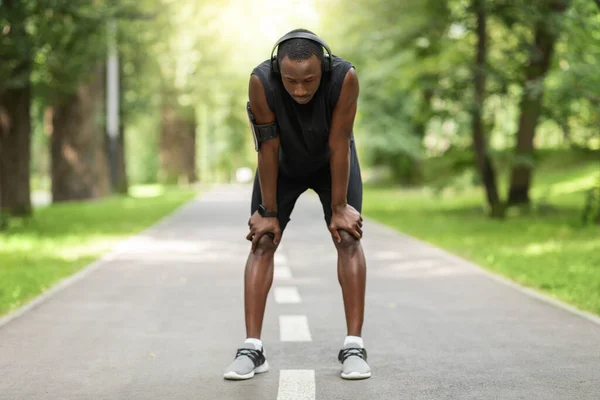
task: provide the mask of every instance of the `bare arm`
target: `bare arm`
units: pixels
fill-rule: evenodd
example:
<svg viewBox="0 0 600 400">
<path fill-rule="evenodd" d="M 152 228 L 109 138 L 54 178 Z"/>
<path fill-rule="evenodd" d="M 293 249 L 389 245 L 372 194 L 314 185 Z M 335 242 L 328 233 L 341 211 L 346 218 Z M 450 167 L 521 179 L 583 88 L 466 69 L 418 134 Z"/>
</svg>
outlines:
<svg viewBox="0 0 600 400">
<path fill-rule="evenodd" d="M 359 85 L 357 76 L 354 68 L 351 68 L 346 75 L 341 91 L 339 99 L 333 113 L 329 139 L 330 157 L 330 164 L 332 179 L 332 210 L 334 213 L 346 207 L 347 203 L 347 195 L 350 164 L 349 154 L 350 148 L 350 141 L 353 129 L 354 121 L 357 109 L 357 103 L 359 92 Z"/>
<path fill-rule="evenodd" d="M 280 137 L 263 142 L 258 153 L 258 172 L 261 190 L 262 199 L 262 203 L 268 211 L 276 211 L 277 207 L 276 196 L 276 190 L 278 170 L 278 156 L 280 141 Z M 256 124 L 268 124 L 275 121 L 275 115 L 268 106 L 261 81 L 257 76 L 252 75 L 250 79 L 249 88 L 249 96 L 250 108 L 256 119 Z"/>
</svg>

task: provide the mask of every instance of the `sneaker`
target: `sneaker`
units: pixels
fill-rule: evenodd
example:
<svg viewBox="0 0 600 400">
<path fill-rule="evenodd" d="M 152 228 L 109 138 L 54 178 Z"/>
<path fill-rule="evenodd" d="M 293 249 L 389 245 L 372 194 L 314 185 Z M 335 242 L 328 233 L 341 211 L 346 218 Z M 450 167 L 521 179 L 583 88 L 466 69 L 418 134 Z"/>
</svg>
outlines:
<svg viewBox="0 0 600 400">
<path fill-rule="evenodd" d="M 252 343 L 245 343 L 237 350 L 235 358 L 231 365 L 227 368 L 224 374 L 224 378 L 230 380 L 243 380 L 252 378 L 257 373 L 263 373 L 268 371 L 269 367 L 264 355 L 263 349 L 258 350 Z"/>
<path fill-rule="evenodd" d="M 355 380 L 356 379 L 365 379 L 371 377 L 371 370 L 367 362 L 367 351 L 359 345 L 355 343 L 347 343 L 338 355 L 338 359 L 342 364 L 342 370 L 341 377 L 345 379 Z"/>
</svg>

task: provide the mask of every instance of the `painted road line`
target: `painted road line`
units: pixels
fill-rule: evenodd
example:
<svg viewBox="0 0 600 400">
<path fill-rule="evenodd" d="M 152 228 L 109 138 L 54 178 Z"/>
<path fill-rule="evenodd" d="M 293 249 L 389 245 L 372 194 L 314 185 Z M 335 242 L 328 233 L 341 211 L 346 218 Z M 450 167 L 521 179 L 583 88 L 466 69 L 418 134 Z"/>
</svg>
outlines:
<svg viewBox="0 0 600 400">
<path fill-rule="evenodd" d="M 279 387 L 277 400 L 316 400 L 315 374 L 315 370 L 281 370 L 279 377 Z"/>
<path fill-rule="evenodd" d="M 297 288 L 292 286 L 293 287 L 276 287 L 274 290 L 274 295 L 276 303 L 281 304 L 296 304 L 301 303 L 301 299 Z"/>
<path fill-rule="evenodd" d="M 279 252 L 276 252 L 274 256 L 274 263 L 277 265 L 286 266 L 287 264 L 287 257 Z"/>
<path fill-rule="evenodd" d="M 292 279 L 292 274 L 290 268 L 281 266 L 279 267 L 275 266 L 274 269 L 274 279 L 277 280 L 288 280 Z"/>
<path fill-rule="evenodd" d="M 280 340 L 283 342 L 310 342 L 312 339 L 308 323 L 308 318 L 304 315 L 279 315 L 280 331 Z"/>
</svg>

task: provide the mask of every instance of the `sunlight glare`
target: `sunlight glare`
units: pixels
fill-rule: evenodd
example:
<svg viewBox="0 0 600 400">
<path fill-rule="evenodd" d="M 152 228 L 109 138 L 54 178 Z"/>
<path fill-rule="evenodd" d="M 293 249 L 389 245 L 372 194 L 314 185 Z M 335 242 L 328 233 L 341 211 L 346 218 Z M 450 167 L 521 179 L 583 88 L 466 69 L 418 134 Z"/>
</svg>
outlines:
<svg viewBox="0 0 600 400">
<path fill-rule="evenodd" d="M 275 42 L 288 31 L 298 28 L 304 28 L 312 30 L 318 30 L 319 22 L 319 16 L 313 0 L 259 0 L 253 3 L 237 0 L 231 0 L 228 7 L 221 12 L 221 33 L 233 46 L 235 57 L 234 63 L 244 65 L 255 65 L 268 58 Z"/>
</svg>

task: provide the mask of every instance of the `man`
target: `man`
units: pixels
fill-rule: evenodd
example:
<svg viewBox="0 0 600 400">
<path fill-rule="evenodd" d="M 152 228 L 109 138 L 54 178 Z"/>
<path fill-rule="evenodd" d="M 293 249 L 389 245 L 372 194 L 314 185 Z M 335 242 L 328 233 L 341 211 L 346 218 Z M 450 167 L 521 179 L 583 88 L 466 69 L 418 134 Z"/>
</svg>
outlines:
<svg viewBox="0 0 600 400">
<path fill-rule="evenodd" d="M 246 340 L 238 350 L 234 361 L 226 370 L 224 378 L 236 380 L 252 378 L 255 373 L 267 372 L 268 366 L 260 338 L 266 301 L 273 280 L 274 256 L 298 196 L 310 188 L 318 194 L 323 207 L 325 220 L 331 233 L 338 255 L 338 277 L 342 290 L 348 334 L 337 357 L 342 364 L 342 377 L 346 379 L 361 379 L 370 377 L 371 373 L 361 335 L 364 311 L 366 263 L 360 240 L 362 236 L 362 182 L 353 135 L 353 125 L 356 113 L 359 85 L 354 67 L 347 61 L 333 55 L 325 43 L 310 31 L 299 29 L 287 34 L 275 44 L 277 55 L 257 66 L 252 72 L 249 84 L 248 113 L 258 155 L 258 169 L 255 177 L 247 239 L 252 241 L 251 251 L 247 260 L 245 272 L 245 306 Z"/>
</svg>

